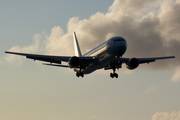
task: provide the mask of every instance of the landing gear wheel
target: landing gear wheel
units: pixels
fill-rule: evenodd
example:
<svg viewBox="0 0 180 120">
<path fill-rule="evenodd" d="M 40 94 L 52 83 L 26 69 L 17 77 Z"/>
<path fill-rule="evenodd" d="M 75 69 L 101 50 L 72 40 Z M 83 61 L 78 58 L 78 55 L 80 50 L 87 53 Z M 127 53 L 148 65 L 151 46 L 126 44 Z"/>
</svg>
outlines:
<svg viewBox="0 0 180 120">
<path fill-rule="evenodd" d="M 78 72 L 76 72 L 76 76 L 79 77 L 80 76 Z"/>
<path fill-rule="evenodd" d="M 114 73 L 114 75 L 117 79 L 118 78 L 118 74 L 116 73 Z"/>
<path fill-rule="evenodd" d="M 84 74 L 81 72 L 76 72 L 76 76 L 79 77 L 79 76 L 84 77 Z"/>
<path fill-rule="evenodd" d="M 79 76 L 84 77 L 84 74 L 82 73 L 79 74 L 81 75 Z"/>
<path fill-rule="evenodd" d="M 110 77 L 112 78 L 116 77 L 114 78 L 118 78 L 118 74 L 116 73 L 110 73 Z"/>
<path fill-rule="evenodd" d="M 113 78 L 114 78 L 114 74 L 112 73 L 110 73 L 110 77 Z"/>
<path fill-rule="evenodd" d="M 114 78 L 118 78 L 118 74 L 116 72 L 115 74 L 116 68 L 114 65 L 113 69 L 113 73 L 110 73 L 110 77 L 112 78 L 116 77 Z"/>
</svg>

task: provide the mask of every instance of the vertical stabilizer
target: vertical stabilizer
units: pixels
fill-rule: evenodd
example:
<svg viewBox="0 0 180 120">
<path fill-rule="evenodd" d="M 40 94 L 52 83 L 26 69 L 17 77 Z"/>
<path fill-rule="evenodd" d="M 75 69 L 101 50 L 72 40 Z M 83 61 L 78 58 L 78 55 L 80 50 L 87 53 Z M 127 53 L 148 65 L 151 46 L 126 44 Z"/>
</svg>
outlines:
<svg viewBox="0 0 180 120">
<path fill-rule="evenodd" d="M 81 57 L 82 56 L 80 48 L 78 42 L 75 31 L 73 34 L 74 40 L 75 54 L 77 57 Z"/>
</svg>

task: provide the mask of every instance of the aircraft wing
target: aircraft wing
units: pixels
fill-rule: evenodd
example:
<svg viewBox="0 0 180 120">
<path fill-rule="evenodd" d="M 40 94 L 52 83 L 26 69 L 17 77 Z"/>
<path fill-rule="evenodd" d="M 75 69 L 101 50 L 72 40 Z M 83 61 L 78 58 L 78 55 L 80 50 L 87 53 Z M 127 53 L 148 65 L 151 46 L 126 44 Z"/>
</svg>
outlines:
<svg viewBox="0 0 180 120">
<path fill-rule="evenodd" d="M 13 52 L 5 51 L 5 53 L 9 54 L 13 54 L 17 55 L 26 56 L 26 58 L 35 60 L 43 61 L 53 63 L 61 64 L 61 61 L 65 62 L 69 62 L 69 61 L 72 56 L 58 56 L 44 55 L 33 54 L 21 53 Z M 81 62 L 81 63 L 86 64 L 92 63 L 93 62 L 95 58 L 93 57 L 79 57 L 79 58 Z M 66 66 L 61 66 L 61 65 L 58 67 L 64 67 Z"/>
<path fill-rule="evenodd" d="M 168 56 L 166 57 L 160 57 L 146 58 L 118 58 L 111 63 L 105 67 L 104 68 L 105 70 L 117 68 L 121 68 L 122 63 L 129 64 L 130 61 L 130 64 L 133 64 L 130 69 L 134 69 L 134 68 L 138 67 L 139 64 L 147 63 L 154 62 L 157 60 L 166 59 L 175 58 L 175 56 Z M 133 61 L 134 60 L 136 61 Z"/>
<path fill-rule="evenodd" d="M 146 63 L 155 62 L 157 60 L 166 59 L 175 58 L 175 56 L 169 56 L 165 57 L 160 57 L 146 58 L 135 58 L 138 59 L 140 65 L 141 64 Z M 119 58 L 118 60 L 122 62 L 122 63 L 126 63 L 132 58 Z"/>
</svg>

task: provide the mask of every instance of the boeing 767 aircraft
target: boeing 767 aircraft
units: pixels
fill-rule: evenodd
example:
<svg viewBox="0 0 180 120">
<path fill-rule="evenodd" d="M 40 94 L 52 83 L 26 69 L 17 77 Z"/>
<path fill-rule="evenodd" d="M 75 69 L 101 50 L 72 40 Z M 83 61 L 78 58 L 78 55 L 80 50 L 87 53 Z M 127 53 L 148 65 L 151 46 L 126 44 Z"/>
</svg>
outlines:
<svg viewBox="0 0 180 120">
<path fill-rule="evenodd" d="M 29 54 L 23 53 L 11 52 L 5 51 L 5 53 L 19 55 L 25 56 L 30 59 L 48 62 L 50 63 L 44 63 L 44 65 L 48 65 L 53 66 L 70 68 L 74 70 L 76 72 L 76 76 L 79 77 L 79 76 L 84 77 L 84 74 L 89 74 L 95 71 L 95 70 L 104 68 L 104 70 L 112 69 L 113 71 L 110 75 L 111 78 L 118 78 L 118 74 L 114 72 L 118 69 L 121 68 L 122 64 L 125 63 L 128 69 L 132 70 L 138 67 L 139 65 L 140 64 L 153 62 L 157 60 L 164 59 L 175 58 L 175 56 L 160 57 L 148 58 L 122 58 L 123 54 L 126 52 L 127 46 L 126 40 L 122 37 L 119 36 L 113 37 L 86 53 L 87 54 L 82 55 L 75 32 L 73 33 L 75 48 L 75 56 L 55 56 L 45 55 Z M 67 62 L 67 65 L 62 65 L 60 61 Z"/>
</svg>

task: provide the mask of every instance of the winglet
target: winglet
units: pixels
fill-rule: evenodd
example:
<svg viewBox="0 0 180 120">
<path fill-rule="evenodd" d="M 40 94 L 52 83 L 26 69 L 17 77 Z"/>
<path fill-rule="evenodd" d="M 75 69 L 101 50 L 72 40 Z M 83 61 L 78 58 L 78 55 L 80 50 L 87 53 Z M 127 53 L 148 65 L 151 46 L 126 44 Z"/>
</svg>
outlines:
<svg viewBox="0 0 180 120">
<path fill-rule="evenodd" d="M 75 31 L 73 34 L 74 40 L 75 54 L 77 57 L 81 57 L 82 56 L 80 48 L 78 42 Z"/>
</svg>

